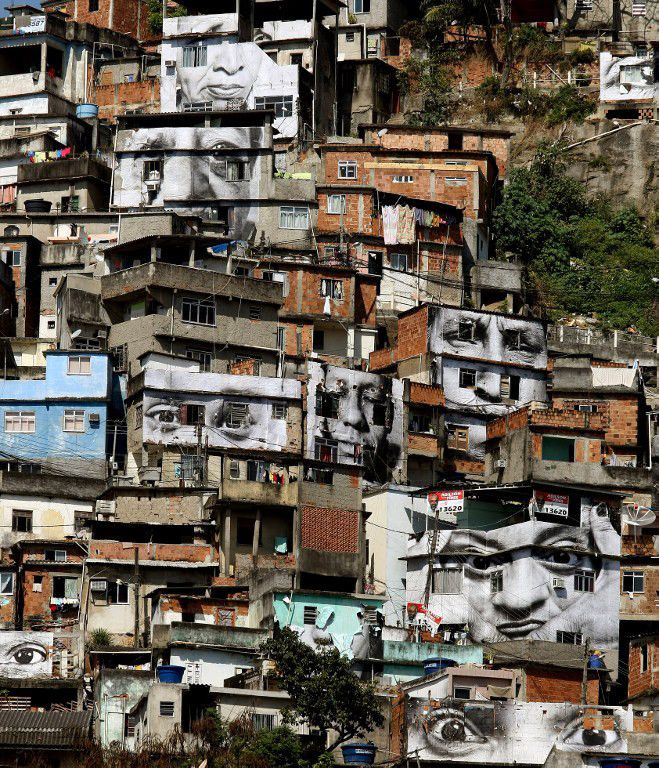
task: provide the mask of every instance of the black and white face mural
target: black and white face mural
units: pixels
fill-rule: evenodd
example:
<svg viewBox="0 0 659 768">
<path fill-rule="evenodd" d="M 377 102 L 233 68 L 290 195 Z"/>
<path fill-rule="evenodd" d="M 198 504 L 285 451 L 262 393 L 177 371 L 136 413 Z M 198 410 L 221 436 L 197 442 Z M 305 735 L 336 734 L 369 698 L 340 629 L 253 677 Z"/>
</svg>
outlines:
<svg viewBox="0 0 659 768">
<path fill-rule="evenodd" d="M 653 100 L 655 92 L 654 62 L 652 57 L 635 56 L 617 57 L 608 52 L 601 52 L 600 57 L 600 101 Z"/>
<path fill-rule="evenodd" d="M 600 505 L 593 505 L 580 526 L 529 521 L 489 531 L 455 529 L 439 532 L 432 578 L 432 595 L 427 608 L 442 618 L 442 624 L 466 624 L 473 642 L 490 642 L 526 639 L 568 642 L 584 642 L 588 637 L 594 649 L 616 649 L 618 645 L 619 574 L 620 537 Z M 408 563 L 407 594 L 409 603 L 422 602 L 428 578 L 428 562 L 429 533 L 416 543 L 413 539 L 408 547 L 408 556 L 419 556 Z"/>
<path fill-rule="evenodd" d="M 54 644 L 54 634 L 49 632 L 1 631 L 0 636 L 0 677 L 23 679 L 27 678 L 52 676 L 52 655 Z"/>
<path fill-rule="evenodd" d="M 424 761 L 439 760 L 454 760 L 466 763 L 543 765 L 554 747 L 560 751 L 611 754 L 618 754 L 627 752 L 627 742 L 623 732 L 632 729 L 632 712 L 622 708 L 613 708 L 602 714 L 596 707 L 587 707 L 566 703 L 499 701 L 490 702 L 449 700 L 442 702 L 426 698 L 410 698 L 407 707 L 407 750 Z"/>
<path fill-rule="evenodd" d="M 285 409 L 275 407 L 301 398 L 301 384 L 295 380 L 210 373 L 192 373 L 181 370 L 146 369 L 143 403 L 143 443 L 191 447 L 197 444 L 197 423 L 203 425 L 204 441 L 208 436 L 208 446 L 215 448 L 239 448 L 252 450 L 281 451 L 288 446 L 287 414 Z"/>
<path fill-rule="evenodd" d="M 396 477 L 402 469 L 403 409 L 402 399 L 403 385 L 401 381 L 376 374 L 337 367 L 317 362 L 308 362 L 309 378 L 307 396 L 307 458 L 342 464 L 364 466 L 364 480 L 373 483 L 383 483 Z"/>
<path fill-rule="evenodd" d="M 261 193 L 262 158 L 255 150 L 265 145 L 265 129 L 257 127 L 156 127 L 119 131 L 116 153 L 118 163 L 115 175 L 113 203 L 123 208 L 145 205 L 173 205 L 179 210 L 198 214 L 223 201 L 232 205 L 235 214 L 232 230 L 236 237 L 249 240 L 254 234 L 258 219 L 258 206 L 248 203 L 259 198 Z M 235 204 L 238 200 L 249 201 L 241 205 Z"/>
<path fill-rule="evenodd" d="M 275 112 L 274 125 L 282 137 L 291 138 L 297 135 L 297 104 L 299 92 L 299 68 L 293 65 L 279 66 L 257 44 L 250 42 L 239 42 L 234 38 L 226 36 L 201 40 L 192 35 L 200 31 L 210 33 L 217 30 L 217 25 L 223 23 L 220 16 L 188 17 L 187 21 L 194 19 L 194 33 L 178 20 L 177 36 L 164 40 L 162 46 L 161 104 L 163 112 L 186 111 L 208 104 L 213 110 L 273 108 Z M 173 62 L 176 66 L 167 66 L 168 62 Z M 204 18 L 208 22 L 204 30 Z"/>
</svg>

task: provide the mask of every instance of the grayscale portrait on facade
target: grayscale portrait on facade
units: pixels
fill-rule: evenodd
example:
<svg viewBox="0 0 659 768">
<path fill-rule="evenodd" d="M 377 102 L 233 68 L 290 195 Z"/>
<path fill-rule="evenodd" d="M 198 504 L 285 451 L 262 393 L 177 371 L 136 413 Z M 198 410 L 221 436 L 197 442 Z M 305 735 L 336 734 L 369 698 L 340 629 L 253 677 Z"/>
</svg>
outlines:
<svg viewBox="0 0 659 768">
<path fill-rule="evenodd" d="M 402 467 L 403 412 L 402 397 L 403 386 L 401 381 L 376 374 L 337 367 L 313 361 L 308 364 L 309 378 L 307 396 L 307 457 L 334 463 L 363 466 L 365 481 L 381 483 L 391 479 Z"/>
<path fill-rule="evenodd" d="M 652 57 L 642 56 L 615 56 L 607 51 L 600 53 L 600 100 L 604 101 L 647 100 L 653 99 L 655 91 L 654 62 Z"/>
<path fill-rule="evenodd" d="M 529 521 L 489 531 L 469 530 L 440 531 L 431 579 L 432 595 L 428 608 L 441 617 L 443 624 L 467 624 L 470 637 L 475 643 L 525 639 L 580 643 L 589 638 L 592 648 L 615 649 L 618 645 L 619 569 L 620 537 L 611 524 L 604 505 L 592 505 L 580 526 Z M 428 578 L 427 560 L 411 560 L 407 576 L 408 602 L 421 602 Z M 413 541 L 408 548 L 408 556 L 424 554 L 427 559 L 428 537 L 427 533 L 419 542 Z"/>
<path fill-rule="evenodd" d="M 26 678 L 52 676 L 52 656 L 54 640 L 53 632 L 45 632 L 12 631 L 8 630 L 0 632 L 0 677 L 13 678 Z"/>
</svg>

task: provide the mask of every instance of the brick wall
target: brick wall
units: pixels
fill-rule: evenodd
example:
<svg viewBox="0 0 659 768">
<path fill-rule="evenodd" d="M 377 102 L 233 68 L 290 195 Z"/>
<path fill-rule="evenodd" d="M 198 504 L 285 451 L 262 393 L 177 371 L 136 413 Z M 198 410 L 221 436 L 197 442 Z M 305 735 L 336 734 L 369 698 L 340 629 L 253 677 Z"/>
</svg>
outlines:
<svg viewBox="0 0 659 768">
<path fill-rule="evenodd" d="M 355 323 L 375 327 L 376 319 L 377 284 L 374 282 L 368 282 L 358 278 L 355 282 L 354 319 Z"/>
<path fill-rule="evenodd" d="M 99 117 L 115 122 L 117 114 L 125 114 L 127 110 L 139 110 L 146 113 L 158 112 L 160 105 L 160 81 L 154 78 L 136 82 L 126 82 L 111 84 L 102 84 L 94 88 L 92 92 L 93 102 L 99 105 Z"/>
<path fill-rule="evenodd" d="M 574 407 L 577 402 L 557 399 L 553 399 L 551 408 L 533 410 L 530 415 L 530 422 L 532 426 L 553 428 L 560 430 L 567 430 L 604 432 L 610 422 L 607 403 L 599 403 L 598 411 L 594 413 L 577 411 Z"/>
<path fill-rule="evenodd" d="M 305 548 L 328 552 L 359 553 L 359 513 L 351 510 L 335 509 L 312 506 L 302 506 L 301 511 L 301 547 Z"/>
<path fill-rule="evenodd" d="M 552 397 L 552 404 L 558 409 L 563 409 L 567 412 L 576 413 L 575 429 L 579 426 L 579 419 L 585 416 L 590 417 L 581 422 L 581 426 L 590 429 L 603 430 L 606 443 L 613 446 L 637 447 L 638 443 L 638 398 L 633 395 L 609 395 L 606 400 L 600 398 L 580 399 L 556 396 Z M 587 414 L 573 411 L 575 406 L 584 403 L 592 403 L 597 405 L 598 411 L 591 414 Z"/>
<path fill-rule="evenodd" d="M 487 424 L 486 435 L 487 440 L 501 438 L 509 432 L 524 428 L 529 424 L 529 407 L 524 407 L 518 409 Z"/>
<path fill-rule="evenodd" d="M 377 350 L 371 353 L 369 357 L 369 371 L 376 371 L 390 366 L 395 362 L 396 356 L 396 348 L 384 348 L 386 349 Z"/>
<path fill-rule="evenodd" d="M 410 403 L 417 405 L 438 406 L 443 406 L 445 403 L 444 391 L 441 387 L 411 381 L 410 386 L 409 399 Z"/>
<path fill-rule="evenodd" d="M 427 456 L 431 455 L 436 456 L 440 456 L 440 445 L 438 436 L 430 434 L 408 433 L 408 453 L 418 453 Z"/>
<path fill-rule="evenodd" d="M 317 195 L 318 203 L 318 210 L 317 231 L 322 232 L 338 232 L 343 222 L 343 228 L 348 232 L 379 235 L 378 219 L 374 219 L 372 215 L 374 210 L 373 193 L 369 191 L 352 192 L 346 189 L 342 188 L 330 191 L 319 191 Z M 343 215 L 337 214 L 329 214 L 327 210 L 329 194 L 345 194 L 345 211 Z"/>
<path fill-rule="evenodd" d="M 582 669 L 562 669 L 555 667 L 550 668 L 529 666 L 526 670 L 526 700 L 542 702 L 563 702 L 580 703 L 582 688 Z M 587 703 L 597 704 L 599 700 L 599 680 L 596 676 L 587 681 Z"/>
<path fill-rule="evenodd" d="M 653 638 L 646 638 L 630 641 L 628 665 L 629 669 L 628 686 L 628 697 L 635 697 L 647 692 L 659 690 L 659 634 Z M 648 645 L 648 662 L 646 671 L 641 673 L 641 650 L 644 645 Z"/>
<path fill-rule="evenodd" d="M 657 605 L 659 588 L 659 565 L 649 565 L 623 562 L 621 565 L 620 584 L 621 595 L 620 600 L 620 614 L 642 617 L 656 618 L 658 609 Z M 644 592 L 635 594 L 631 598 L 628 593 L 622 591 L 622 579 L 625 571 L 644 571 Z"/>
<path fill-rule="evenodd" d="M 239 360 L 231 363 L 229 367 L 229 373 L 237 375 L 244 375 L 253 376 L 258 375 L 258 361 L 254 360 Z"/>
<path fill-rule="evenodd" d="M 203 562 L 210 562 L 217 559 L 216 553 L 211 545 L 145 543 L 137 544 L 131 544 L 125 547 L 123 542 L 117 541 L 107 541 L 91 540 L 90 545 L 90 558 L 110 558 L 130 562 L 134 560 L 134 548 L 139 547 L 139 559 L 146 560 Z"/>
<path fill-rule="evenodd" d="M 428 348 L 428 336 L 429 314 L 428 307 L 421 307 L 399 318 L 396 356 L 396 360 L 403 360 L 416 355 L 424 354 Z"/>
<path fill-rule="evenodd" d="M 111 28 L 113 31 L 128 34 L 139 39 L 144 39 L 149 35 L 148 18 L 148 5 L 146 0 L 98 0 L 98 11 L 89 11 L 89 2 L 70 0 L 66 4 L 66 12 L 72 20 L 82 23 L 88 23 L 101 28 Z M 113 6 L 113 18 L 110 20 L 110 10 Z"/>
</svg>

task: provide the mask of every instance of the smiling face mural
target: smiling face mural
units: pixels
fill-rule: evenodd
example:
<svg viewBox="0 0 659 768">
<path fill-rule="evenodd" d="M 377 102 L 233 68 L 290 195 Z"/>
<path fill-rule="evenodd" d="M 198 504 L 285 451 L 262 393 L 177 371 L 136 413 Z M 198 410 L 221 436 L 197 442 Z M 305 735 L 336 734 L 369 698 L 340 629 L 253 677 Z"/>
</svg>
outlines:
<svg viewBox="0 0 659 768">
<path fill-rule="evenodd" d="M 415 753 L 422 760 L 456 760 L 467 763 L 490 764 L 524 764 L 543 765 L 554 747 L 560 751 L 619 754 L 628 751 L 623 731 L 631 728 L 630 713 L 621 708 L 603 714 L 596 708 L 565 704 L 507 701 L 485 702 L 467 702 L 452 700 L 442 702 L 420 698 L 413 698 L 408 701 L 407 716 L 408 753 Z"/>
<path fill-rule="evenodd" d="M 54 633 L 43 632 L 1 631 L 0 636 L 0 677 L 15 678 L 26 678 L 52 676 L 52 655 L 54 643 Z"/>
<path fill-rule="evenodd" d="M 372 482 L 387 482 L 397 470 L 402 469 L 402 382 L 375 374 L 332 366 L 322 363 L 310 362 L 307 401 L 307 457 L 342 464 L 364 466 L 364 480 Z"/>
<path fill-rule="evenodd" d="M 618 644 L 619 570 L 620 537 L 606 516 L 599 517 L 598 506 L 593 506 L 584 526 L 572 526 L 530 521 L 490 531 L 462 530 L 440 531 L 432 578 L 432 594 L 428 608 L 442 619 L 443 624 L 467 624 L 470 637 L 475 643 L 525 639 L 581 643 L 588 637 L 593 648 L 616 649 Z M 420 602 L 428 577 L 428 564 L 419 558 L 408 571 L 408 602 Z M 427 535 L 418 542 L 412 542 L 407 555 L 428 555 Z"/>
</svg>

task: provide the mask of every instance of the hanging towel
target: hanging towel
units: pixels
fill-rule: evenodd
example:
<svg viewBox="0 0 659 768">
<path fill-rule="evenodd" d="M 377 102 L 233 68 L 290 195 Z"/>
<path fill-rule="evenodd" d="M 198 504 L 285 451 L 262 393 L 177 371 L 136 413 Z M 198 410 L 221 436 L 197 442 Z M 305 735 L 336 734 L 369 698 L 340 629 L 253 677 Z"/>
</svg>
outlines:
<svg viewBox="0 0 659 768">
<path fill-rule="evenodd" d="M 416 225 L 414 209 L 409 206 L 400 206 L 398 213 L 398 228 L 397 239 L 399 244 L 412 244 L 415 240 Z"/>
<path fill-rule="evenodd" d="M 69 147 L 67 147 L 61 150 L 61 157 L 64 158 L 68 157 L 69 156 L 71 152 L 71 148 Z"/>
<path fill-rule="evenodd" d="M 394 206 L 383 206 L 382 210 L 383 230 L 384 244 L 389 245 L 393 245 L 397 243 L 398 220 L 398 209 Z"/>
</svg>

